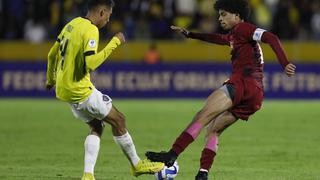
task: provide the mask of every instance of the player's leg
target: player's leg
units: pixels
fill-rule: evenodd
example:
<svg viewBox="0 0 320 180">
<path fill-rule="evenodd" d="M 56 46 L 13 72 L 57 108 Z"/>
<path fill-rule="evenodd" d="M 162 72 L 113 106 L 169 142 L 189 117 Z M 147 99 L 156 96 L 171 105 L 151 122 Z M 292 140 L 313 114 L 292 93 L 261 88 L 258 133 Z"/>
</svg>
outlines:
<svg viewBox="0 0 320 180">
<path fill-rule="evenodd" d="M 88 136 L 86 138 L 84 144 L 85 153 L 84 156 L 84 173 L 82 179 L 83 180 L 94 180 L 94 169 L 95 165 L 98 155 L 100 147 L 100 138 L 102 134 L 104 126 L 102 121 L 95 119 L 92 113 L 88 112 L 88 109 L 92 109 L 91 107 L 92 101 L 94 101 L 95 100 L 94 95 L 96 94 L 92 94 L 85 102 L 81 103 L 70 104 L 73 113 L 75 117 L 80 119 L 87 123 L 90 127 L 90 132 Z"/>
<path fill-rule="evenodd" d="M 137 154 L 136 151 L 133 141 L 129 133 L 126 128 L 125 121 L 125 117 L 114 105 L 105 119 L 104 117 L 103 121 L 104 121 L 111 125 L 113 137 L 115 142 L 120 146 L 123 151 L 130 161 L 131 165 L 136 165 L 139 161 L 140 159 Z"/>
<path fill-rule="evenodd" d="M 172 166 L 174 162 L 180 154 L 184 151 L 186 147 L 190 144 L 197 138 L 201 131 L 203 127 L 210 123 L 210 121 L 214 119 L 222 113 L 232 107 L 232 101 L 229 95 L 224 89 L 219 89 L 214 92 L 208 97 L 204 106 L 196 115 L 191 123 L 187 127 L 180 135 L 173 144 L 171 149 L 167 152 L 146 152 L 146 156 L 152 161 L 164 162 L 167 166 Z"/>
<path fill-rule="evenodd" d="M 82 120 L 87 123 L 90 127 L 90 134 L 86 137 L 84 145 L 85 149 L 84 168 L 84 174 L 81 180 L 94 180 L 94 168 L 98 155 L 100 147 L 100 138 L 103 132 L 104 127 L 104 123 L 100 120 L 107 115 L 112 107 L 111 100 L 108 96 L 103 95 L 101 92 L 96 89 L 94 89 L 88 98 L 84 102 L 78 103 L 70 103 L 71 108 L 73 113 L 75 117 Z"/>
<path fill-rule="evenodd" d="M 86 137 L 84 145 L 85 147 L 84 167 L 84 174 L 82 178 L 82 180 L 94 180 L 94 169 L 97 158 L 99 153 L 100 145 L 100 139 L 102 135 L 104 127 L 104 125 L 102 121 L 95 119 L 87 123 L 90 127 L 90 132 L 88 136 Z"/>
<path fill-rule="evenodd" d="M 206 144 L 202 152 L 201 158 L 200 161 L 200 169 L 196 177 L 194 178 L 197 180 L 207 180 L 208 178 L 208 173 L 212 165 L 218 149 L 218 138 L 225 129 L 237 121 L 237 119 L 231 112 L 227 111 L 225 111 L 225 112 L 221 114 L 211 122 L 207 128 L 206 139 Z"/>
<path fill-rule="evenodd" d="M 103 133 L 104 127 L 104 122 L 100 120 L 95 119 L 87 123 L 88 124 L 90 128 L 90 133 L 88 134 L 98 136 L 100 139 Z"/>
<path fill-rule="evenodd" d="M 115 141 L 120 147 L 126 156 L 129 160 L 132 166 L 132 171 L 133 175 L 138 176 L 142 174 L 152 174 L 159 171 L 164 167 L 164 163 L 151 162 L 147 160 L 140 160 L 139 156 L 137 154 L 136 149 L 131 136 L 127 130 L 125 122 L 125 116 L 113 106 L 106 118 L 102 119 L 111 125 L 112 129 L 113 137 Z"/>
</svg>

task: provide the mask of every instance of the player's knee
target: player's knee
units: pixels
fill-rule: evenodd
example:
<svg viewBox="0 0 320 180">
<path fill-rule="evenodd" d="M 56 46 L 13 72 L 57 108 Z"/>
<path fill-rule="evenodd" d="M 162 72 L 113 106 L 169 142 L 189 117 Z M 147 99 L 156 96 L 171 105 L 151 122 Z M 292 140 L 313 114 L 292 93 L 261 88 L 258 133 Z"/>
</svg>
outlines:
<svg viewBox="0 0 320 180">
<path fill-rule="evenodd" d="M 125 120 L 124 116 L 119 117 L 121 116 L 119 116 L 116 120 L 115 118 L 115 121 L 111 124 L 113 132 L 116 134 L 114 135 L 122 135 L 126 133 L 127 131 L 125 124 Z"/>
<path fill-rule="evenodd" d="M 208 128 L 205 136 L 207 137 L 205 138 L 212 136 L 217 136 L 217 137 L 221 134 L 219 133 L 218 132 L 213 130 L 214 129 L 210 129 Z"/>
<path fill-rule="evenodd" d="M 125 115 L 124 114 L 120 112 L 119 115 L 120 122 L 123 124 L 125 124 Z"/>
<path fill-rule="evenodd" d="M 125 121 L 126 121 L 125 117 L 123 113 L 119 112 L 117 120 L 117 123 L 119 127 L 125 127 Z"/>
<path fill-rule="evenodd" d="M 125 127 L 125 120 L 126 122 L 125 117 L 120 111 L 117 116 L 113 119 L 110 121 L 112 121 L 111 124 L 114 128 L 119 129 L 124 129 Z"/>
<path fill-rule="evenodd" d="M 209 126 L 207 130 L 207 134 L 213 133 L 217 133 L 218 131 L 216 127 Z"/>
<path fill-rule="evenodd" d="M 212 126 L 209 130 L 208 128 L 208 133 L 212 133 L 218 135 L 216 136 L 220 136 L 224 130 L 225 128 L 219 125 L 214 125 L 216 126 Z"/>
<path fill-rule="evenodd" d="M 100 137 L 101 137 L 102 133 L 103 133 L 104 125 L 102 121 L 98 120 L 92 120 L 92 121 L 88 123 L 91 128 L 91 134 L 94 134 Z"/>
<path fill-rule="evenodd" d="M 217 116 L 218 113 L 215 112 L 209 109 L 203 108 L 205 109 L 203 109 L 198 113 L 196 117 L 198 119 L 196 120 L 202 121 L 206 123 L 208 123 Z"/>
</svg>

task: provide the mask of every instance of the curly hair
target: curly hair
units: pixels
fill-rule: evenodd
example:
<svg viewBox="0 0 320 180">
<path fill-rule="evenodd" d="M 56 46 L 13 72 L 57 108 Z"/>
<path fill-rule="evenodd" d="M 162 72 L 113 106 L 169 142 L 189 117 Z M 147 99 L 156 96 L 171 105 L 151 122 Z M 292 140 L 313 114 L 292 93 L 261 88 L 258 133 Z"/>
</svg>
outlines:
<svg viewBox="0 0 320 180">
<path fill-rule="evenodd" d="M 223 10 L 227 11 L 231 13 L 239 14 L 239 15 L 241 19 L 246 21 L 248 18 L 250 14 L 250 8 L 248 3 L 247 0 L 216 0 L 215 4 L 214 5 L 214 9 L 218 11 L 219 10 Z"/>
</svg>

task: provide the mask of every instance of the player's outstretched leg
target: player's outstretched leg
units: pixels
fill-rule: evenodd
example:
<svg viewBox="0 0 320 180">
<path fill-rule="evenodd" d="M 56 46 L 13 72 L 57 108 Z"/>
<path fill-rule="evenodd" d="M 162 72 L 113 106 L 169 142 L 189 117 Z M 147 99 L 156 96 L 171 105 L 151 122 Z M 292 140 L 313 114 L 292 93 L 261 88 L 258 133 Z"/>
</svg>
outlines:
<svg viewBox="0 0 320 180">
<path fill-rule="evenodd" d="M 171 150 L 167 152 L 164 151 L 160 152 L 155 152 L 149 151 L 145 154 L 147 158 L 154 162 L 161 162 L 165 163 L 166 166 L 171 167 L 174 163 L 178 156 L 184 151 L 186 147 L 194 141 L 198 136 L 202 129 L 204 125 L 196 121 L 193 121 L 186 130 L 181 133 L 172 146 Z"/>
<path fill-rule="evenodd" d="M 193 120 L 188 126 L 180 135 L 173 144 L 171 150 L 167 152 L 152 152 L 148 151 L 145 155 L 152 161 L 157 162 L 164 162 L 168 167 L 172 166 L 174 162 L 177 158 L 187 147 L 190 144 L 197 138 L 201 131 L 204 126 L 208 124 L 221 113 L 232 107 L 232 102 L 229 96 L 224 91 L 219 89 L 214 92 L 208 97 L 205 105 L 200 112 L 197 113 Z"/>
<path fill-rule="evenodd" d="M 126 128 L 124 115 L 113 106 L 107 117 L 103 120 L 106 122 L 110 124 L 112 128 L 113 138 L 116 143 L 122 150 L 130 162 L 131 164 L 131 171 L 132 175 L 137 176 L 144 174 L 153 174 L 163 169 L 164 165 L 163 163 L 159 162 L 152 162 L 149 160 L 141 160 L 137 154 L 136 149 L 131 136 L 127 130 Z"/>
</svg>

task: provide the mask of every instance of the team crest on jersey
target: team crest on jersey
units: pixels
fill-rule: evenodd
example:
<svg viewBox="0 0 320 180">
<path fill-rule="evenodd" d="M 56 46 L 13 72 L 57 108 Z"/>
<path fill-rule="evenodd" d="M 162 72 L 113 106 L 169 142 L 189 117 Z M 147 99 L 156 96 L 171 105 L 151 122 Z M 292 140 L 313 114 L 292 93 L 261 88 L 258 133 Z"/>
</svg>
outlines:
<svg viewBox="0 0 320 180">
<path fill-rule="evenodd" d="M 260 35 L 260 33 L 259 32 L 255 32 L 254 34 L 254 38 L 252 39 L 259 39 Z"/>
<path fill-rule="evenodd" d="M 93 48 L 96 46 L 96 41 L 92 39 L 93 40 L 89 40 L 89 45 L 92 49 Z"/>
</svg>

